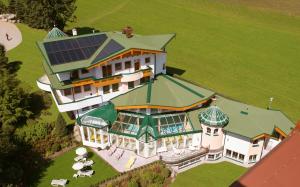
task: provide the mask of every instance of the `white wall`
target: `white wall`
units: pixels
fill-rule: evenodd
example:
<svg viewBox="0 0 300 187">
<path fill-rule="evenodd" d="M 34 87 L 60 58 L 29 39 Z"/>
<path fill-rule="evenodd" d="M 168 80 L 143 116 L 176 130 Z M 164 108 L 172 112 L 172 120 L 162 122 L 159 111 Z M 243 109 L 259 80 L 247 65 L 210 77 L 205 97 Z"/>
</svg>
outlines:
<svg viewBox="0 0 300 187">
<path fill-rule="evenodd" d="M 203 128 L 202 143 L 202 147 L 205 147 L 211 149 L 209 150 L 214 150 L 221 149 L 223 146 L 224 138 L 224 134 L 222 130 L 222 128 L 214 127 L 210 127 L 203 124 L 201 124 L 202 130 Z M 211 134 L 207 133 L 207 128 L 210 128 L 211 130 Z M 214 130 L 217 129 L 218 129 L 218 131 L 215 135 L 214 133 Z"/>
<path fill-rule="evenodd" d="M 156 54 L 156 74 L 160 74 L 161 73 L 166 74 L 166 59 L 167 57 L 166 53 L 158 53 L 160 54 Z M 165 64 L 165 69 L 164 67 Z"/>
<path fill-rule="evenodd" d="M 56 75 L 60 82 L 61 81 L 70 80 L 70 72 L 64 72 L 62 73 L 57 73 Z"/>
</svg>

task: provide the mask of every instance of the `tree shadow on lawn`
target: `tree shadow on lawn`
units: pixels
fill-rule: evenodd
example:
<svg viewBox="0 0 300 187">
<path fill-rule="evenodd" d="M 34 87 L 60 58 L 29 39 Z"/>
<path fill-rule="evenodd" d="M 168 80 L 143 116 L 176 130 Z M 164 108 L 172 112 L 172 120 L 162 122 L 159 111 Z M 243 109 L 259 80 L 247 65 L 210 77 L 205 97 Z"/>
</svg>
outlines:
<svg viewBox="0 0 300 187">
<path fill-rule="evenodd" d="M 79 35 L 90 34 L 100 32 L 100 30 L 90 27 L 76 27 L 77 33 Z M 72 29 L 68 30 L 65 32 L 69 35 L 72 35 L 72 30 L 70 30 Z"/>
<path fill-rule="evenodd" d="M 90 159 L 94 156 L 95 153 L 91 151 L 88 151 L 87 158 Z"/>
<path fill-rule="evenodd" d="M 47 159 L 42 154 L 37 151 L 30 145 L 26 143 L 22 142 L 20 142 L 19 146 L 23 146 L 22 147 L 19 151 L 19 156 L 16 155 L 16 157 L 19 157 L 18 159 L 22 166 L 24 172 L 22 180 L 22 184 L 25 186 L 38 186 L 40 179 L 44 177 L 46 169 L 51 165 L 53 164 L 53 160 Z"/>
<path fill-rule="evenodd" d="M 11 73 L 12 74 L 17 72 L 20 68 L 22 64 L 22 62 L 20 61 L 14 61 L 9 63 L 8 62 L 8 67 L 9 73 Z"/>
<path fill-rule="evenodd" d="M 183 75 L 186 71 L 182 69 L 177 68 L 169 66 L 166 67 L 167 74 L 172 75 L 172 76 L 175 75 L 179 75 L 179 76 Z"/>
</svg>

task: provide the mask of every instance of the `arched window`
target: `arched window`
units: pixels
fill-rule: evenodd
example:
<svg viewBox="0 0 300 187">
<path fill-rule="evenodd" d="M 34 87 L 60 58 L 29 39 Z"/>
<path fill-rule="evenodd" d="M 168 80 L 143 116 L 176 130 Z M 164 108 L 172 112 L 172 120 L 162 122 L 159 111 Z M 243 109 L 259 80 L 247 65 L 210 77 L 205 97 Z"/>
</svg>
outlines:
<svg viewBox="0 0 300 187">
<path fill-rule="evenodd" d="M 209 128 L 207 128 L 207 133 L 210 134 L 211 133 L 211 129 Z"/>
<path fill-rule="evenodd" d="M 215 136 L 218 132 L 218 129 L 216 129 L 218 128 L 214 129 L 214 134 Z"/>
</svg>

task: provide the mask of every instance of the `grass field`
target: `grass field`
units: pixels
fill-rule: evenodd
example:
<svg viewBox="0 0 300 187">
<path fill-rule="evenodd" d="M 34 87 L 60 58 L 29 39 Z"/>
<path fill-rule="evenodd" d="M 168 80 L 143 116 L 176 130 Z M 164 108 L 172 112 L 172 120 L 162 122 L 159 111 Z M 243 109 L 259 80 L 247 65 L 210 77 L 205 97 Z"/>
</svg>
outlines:
<svg viewBox="0 0 300 187">
<path fill-rule="evenodd" d="M 186 72 L 181 76 L 232 98 L 254 105 L 262 107 L 267 107 L 269 97 L 274 97 L 273 108 L 281 109 L 294 121 L 299 120 L 300 102 L 298 98 L 300 90 L 300 76 L 299 72 L 300 66 L 298 62 L 300 58 L 300 17 L 292 16 L 266 9 L 256 8 L 252 6 L 247 6 L 243 3 L 222 3 L 210 0 L 190 0 L 184 1 L 176 0 L 154 1 L 136 0 L 116 0 L 112 1 L 106 0 L 78 0 L 76 15 L 78 19 L 76 23 L 71 23 L 67 29 L 74 27 L 92 27 L 102 31 L 119 30 L 123 27 L 129 25 L 133 27 L 136 33 L 144 34 L 177 33 L 177 38 L 168 46 L 168 66 L 176 67 Z M 24 40 L 21 46 L 8 53 L 11 59 L 24 61 L 18 76 L 36 91 L 35 80 L 44 73 L 41 64 L 41 56 L 36 48 L 35 41 L 40 40 L 46 35 L 45 31 L 33 30 L 21 24 L 19 26 L 23 34 Z"/>
<path fill-rule="evenodd" d="M 46 170 L 43 174 L 43 176 L 38 183 L 37 186 L 42 187 L 46 187 L 50 186 L 51 180 L 54 179 L 68 179 L 69 183 L 66 185 L 69 187 L 83 187 L 91 185 L 99 182 L 107 178 L 117 175 L 117 171 L 115 171 L 112 167 L 105 163 L 105 162 L 92 152 L 89 152 L 91 156 L 88 160 L 92 159 L 95 163 L 93 164 L 92 168 L 95 172 L 93 176 L 91 177 L 80 177 L 76 179 L 72 177 L 74 173 L 76 173 L 77 172 L 72 169 L 72 165 L 74 164 L 74 160 L 72 160 L 76 157 L 75 150 L 72 150 L 56 158 L 53 162 Z"/>
<path fill-rule="evenodd" d="M 204 164 L 189 170 L 185 172 L 181 173 L 176 177 L 175 182 L 170 186 L 173 187 L 180 187 L 184 186 L 193 187 L 226 187 L 233 183 L 234 181 L 246 171 L 246 168 L 241 167 L 230 163 L 228 162 L 221 162 L 223 163 L 213 164 Z"/>
</svg>

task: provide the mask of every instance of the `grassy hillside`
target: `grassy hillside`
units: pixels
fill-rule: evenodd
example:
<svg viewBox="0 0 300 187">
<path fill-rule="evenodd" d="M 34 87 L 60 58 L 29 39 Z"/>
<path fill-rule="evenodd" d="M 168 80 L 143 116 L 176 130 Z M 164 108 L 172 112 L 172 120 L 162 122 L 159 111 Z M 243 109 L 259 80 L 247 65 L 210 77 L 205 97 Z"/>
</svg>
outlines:
<svg viewBox="0 0 300 187">
<path fill-rule="evenodd" d="M 273 107 L 280 109 L 291 117 L 293 121 L 299 120 L 300 103 L 298 99 L 300 88 L 299 62 L 300 56 L 300 18 L 277 13 L 266 9 L 262 10 L 254 7 L 248 8 L 241 3 L 224 3 L 208 0 L 190 0 L 184 1 L 176 0 L 154 1 L 136 0 L 116 0 L 112 1 L 106 0 L 78 0 L 76 14 L 77 22 L 69 25 L 68 29 L 75 27 L 92 27 L 101 31 L 112 30 L 120 30 L 123 26 L 131 25 L 136 33 L 144 34 L 177 33 L 177 37 L 168 47 L 168 66 L 179 68 L 186 72 L 181 76 L 225 95 L 247 103 L 262 107 L 267 107 L 269 97 L 274 97 Z M 42 39 L 47 32 L 30 29 L 23 25 L 19 25 L 23 33 L 24 41 L 20 47 L 8 53 L 12 59 L 24 61 L 18 76 L 34 89 L 37 89 L 34 80 L 43 74 L 41 63 L 41 57 L 35 45 L 34 41 Z"/>
</svg>

